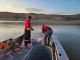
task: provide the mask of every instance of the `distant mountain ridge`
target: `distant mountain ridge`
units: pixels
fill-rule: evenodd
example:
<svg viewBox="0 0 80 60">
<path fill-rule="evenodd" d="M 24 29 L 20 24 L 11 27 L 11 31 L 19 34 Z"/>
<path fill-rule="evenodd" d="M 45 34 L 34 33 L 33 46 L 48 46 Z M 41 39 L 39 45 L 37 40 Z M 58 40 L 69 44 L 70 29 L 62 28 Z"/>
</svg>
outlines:
<svg viewBox="0 0 80 60">
<path fill-rule="evenodd" d="M 44 14 L 30 13 L 19 13 L 5 12 L 0 12 L 0 20 L 4 20 L 3 21 L 7 20 L 14 21 L 19 21 L 17 20 L 22 21 L 24 21 L 25 18 L 29 16 L 32 16 L 33 20 L 47 20 L 45 19 L 52 20 L 56 20 L 54 21 L 59 20 L 59 21 L 62 20 L 60 21 L 65 20 L 80 20 L 80 14 L 70 15 L 63 15 L 49 14 Z"/>
</svg>

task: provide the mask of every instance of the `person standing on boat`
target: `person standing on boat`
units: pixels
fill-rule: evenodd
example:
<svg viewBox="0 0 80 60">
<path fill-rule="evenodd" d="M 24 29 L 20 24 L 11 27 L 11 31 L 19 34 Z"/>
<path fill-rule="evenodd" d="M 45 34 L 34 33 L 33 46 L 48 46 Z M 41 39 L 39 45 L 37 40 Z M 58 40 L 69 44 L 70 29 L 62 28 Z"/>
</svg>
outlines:
<svg viewBox="0 0 80 60">
<path fill-rule="evenodd" d="M 51 27 L 44 25 L 42 25 L 42 29 L 41 27 L 42 31 L 42 33 L 44 33 L 45 34 L 44 39 L 44 44 L 49 46 L 50 44 L 50 39 L 53 33 L 53 31 Z M 47 42 L 47 40 L 48 40 L 48 41 Z"/>
<path fill-rule="evenodd" d="M 33 28 L 31 26 L 31 21 L 32 17 L 30 16 L 29 15 L 28 19 L 26 19 L 24 23 L 25 27 L 25 32 L 24 36 L 25 40 L 24 43 L 26 47 L 32 46 L 31 45 L 31 30 L 33 30 Z"/>
</svg>

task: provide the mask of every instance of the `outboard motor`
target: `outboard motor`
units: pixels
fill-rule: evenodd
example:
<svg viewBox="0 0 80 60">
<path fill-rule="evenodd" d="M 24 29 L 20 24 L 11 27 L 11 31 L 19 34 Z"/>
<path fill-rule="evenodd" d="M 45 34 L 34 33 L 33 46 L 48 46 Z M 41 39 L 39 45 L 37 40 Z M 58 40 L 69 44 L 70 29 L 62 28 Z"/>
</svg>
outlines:
<svg viewBox="0 0 80 60">
<path fill-rule="evenodd" d="M 31 50 L 29 52 L 24 58 L 24 60 L 52 60 L 52 55 L 51 50 L 48 46 L 42 45 L 36 45 L 34 46 L 33 46 Z"/>
</svg>

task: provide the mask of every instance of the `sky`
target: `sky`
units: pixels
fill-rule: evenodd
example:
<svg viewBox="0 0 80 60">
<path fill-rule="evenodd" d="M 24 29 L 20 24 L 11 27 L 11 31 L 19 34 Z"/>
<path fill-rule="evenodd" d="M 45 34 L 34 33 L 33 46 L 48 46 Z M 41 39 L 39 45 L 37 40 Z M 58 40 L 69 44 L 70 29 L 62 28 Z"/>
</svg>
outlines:
<svg viewBox="0 0 80 60">
<path fill-rule="evenodd" d="M 18 13 L 22 12 L 25 13 L 25 12 L 27 13 L 30 12 L 28 13 L 33 12 L 46 13 L 55 14 L 79 14 L 80 12 L 80 0 L 0 0 L 0 11 L 5 11 L 16 12 L 20 12 Z"/>
</svg>

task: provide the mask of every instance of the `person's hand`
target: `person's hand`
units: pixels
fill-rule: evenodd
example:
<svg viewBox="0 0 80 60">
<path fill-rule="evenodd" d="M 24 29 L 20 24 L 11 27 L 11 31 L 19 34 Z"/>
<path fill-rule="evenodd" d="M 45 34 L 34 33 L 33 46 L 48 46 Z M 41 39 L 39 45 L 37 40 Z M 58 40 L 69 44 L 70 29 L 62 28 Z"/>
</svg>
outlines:
<svg viewBox="0 0 80 60">
<path fill-rule="evenodd" d="M 33 31 L 34 31 L 33 27 L 32 30 Z"/>
</svg>

